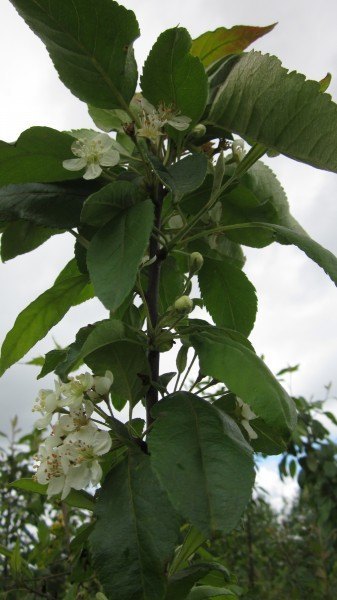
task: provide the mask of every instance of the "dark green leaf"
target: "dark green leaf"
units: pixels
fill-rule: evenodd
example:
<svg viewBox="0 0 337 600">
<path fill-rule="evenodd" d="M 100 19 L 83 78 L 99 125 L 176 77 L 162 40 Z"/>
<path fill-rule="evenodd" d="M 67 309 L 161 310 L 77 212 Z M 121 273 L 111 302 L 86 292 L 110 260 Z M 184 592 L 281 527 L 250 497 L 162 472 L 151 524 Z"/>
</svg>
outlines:
<svg viewBox="0 0 337 600">
<path fill-rule="evenodd" d="M 0 219 L 7 221 L 25 220 L 41 226 L 61 228 L 70 228 L 79 225 L 80 221 L 80 214 L 84 200 L 98 188 L 97 183 L 82 180 L 75 182 L 66 182 L 58 184 L 47 184 L 33 183 L 18 185 L 10 185 L 0 188 Z"/>
<path fill-rule="evenodd" d="M 254 325 L 257 309 L 257 301 L 255 289 L 244 273 L 238 268 L 223 260 L 222 262 L 205 258 L 203 266 L 198 275 L 201 294 L 206 307 L 213 319 L 216 325 L 231 329 L 236 330 L 248 336 Z"/>
<path fill-rule="evenodd" d="M 96 233 L 91 242 L 88 250 L 87 263 L 90 275 L 96 294 L 106 307 L 112 311 L 117 309 L 132 289 L 134 285 L 138 268 L 148 243 L 153 223 L 153 204 L 149 199 L 133 206 L 119 214 Z"/>
<path fill-rule="evenodd" d="M 192 192 L 201 186 L 206 176 L 208 161 L 204 153 L 197 153 L 188 156 L 177 162 L 168 169 L 168 170 L 174 181 L 175 186 L 174 190 L 179 197 Z"/>
<path fill-rule="evenodd" d="M 71 0 L 59 0 L 55 3 L 48 0 L 10 0 L 19 13 L 34 32 L 44 42 L 62 82 L 80 99 L 97 107 L 109 109 L 123 107 L 129 103 L 135 91 L 137 80 L 137 68 L 134 58 L 132 44 L 139 35 L 139 29 L 134 13 L 110 0 Z"/>
<path fill-rule="evenodd" d="M 4 340 L 2 347 L 0 363 L 0 374 L 2 374 L 12 365 L 22 357 L 41 339 L 48 333 L 51 328 L 59 322 L 71 307 L 79 304 L 93 297 L 92 286 L 89 284 L 87 276 L 80 274 L 60 281 L 56 283 L 49 289 L 42 294 L 22 311 L 17 318 L 13 327 Z"/>
<path fill-rule="evenodd" d="M 211 571 L 219 571 L 225 575 L 227 575 L 227 570 L 218 563 L 196 563 L 174 574 L 168 581 L 168 588 L 165 600 L 185 600 L 189 592 L 194 584 Z"/>
<path fill-rule="evenodd" d="M 141 80 L 142 91 L 147 100 L 157 107 L 161 102 L 167 106 L 171 105 L 183 115 L 190 117 L 196 123 L 202 115 L 206 104 L 208 91 L 207 77 L 202 64 L 198 58 L 194 57 L 189 53 L 191 46 L 191 39 L 187 31 L 183 28 L 176 27 L 163 32 L 159 37 L 152 49 L 145 63 Z"/>
<path fill-rule="evenodd" d="M 42 365 L 42 368 L 37 378 L 38 379 L 45 377 L 48 373 L 54 372 L 57 366 L 66 359 L 68 352 L 68 348 L 62 349 L 56 349 L 52 350 L 45 355 L 44 361 Z"/>
<path fill-rule="evenodd" d="M 152 464 L 161 484 L 168 494 L 170 500 L 178 512 L 192 523 L 199 531 L 207 536 L 218 530 L 228 532 L 236 525 L 250 497 L 254 480 L 254 471 L 251 448 L 244 439 L 238 427 L 231 418 L 219 411 L 210 404 L 194 395 L 186 392 L 180 392 L 174 394 L 157 404 L 153 412 L 156 419 L 148 439 Z"/>
<path fill-rule="evenodd" d="M 104 482 L 95 511 L 97 522 L 94 530 L 90 537 L 90 543 L 95 567 L 101 582 L 108 597 L 120 600 L 163 600 L 166 587 L 165 568 L 172 555 L 179 531 L 179 522 L 165 494 L 161 489 L 151 469 L 149 457 L 140 452 L 129 452 L 127 457 L 115 468 Z"/>
<path fill-rule="evenodd" d="M 132 206 L 141 199 L 141 195 L 138 189 L 133 183 L 126 181 L 117 181 L 103 187 L 103 188 L 90 196 L 84 203 L 81 215 L 81 221 L 90 225 L 99 227 L 105 224 L 122 211 Z"/>
<path fill-rule="evenodd" d="M 205 67 L 218 60 L 235 53 L 239 53 L 246 49 L 250 44 L 271 31 L 276 26 L 273 23 L 271 26 L 259 27 L 239 25 L 228 29 L 224 27 L 220 27 L 213 31 L 205 32 L 193 41 L 191 49 L 191 53 L 195 56 L 199 57 Z"/>
<path fill-rule="evenodd" d="M 27 253 L 33 250 L 41 245 L 53 235 L 57 233 L 62 233 L 54 229 L 42 227 L 26 221 L 16 221 L 8 224 L 1 238 L 1 259 L 4 261 L 12 259 L 19 255 Z"/>
<path fill-rule="evenodd" d="M 74 140 L 70 135 L 47 127 L 32 127 L 21 134 L 16 143 L 7 143 L 0 140 L 0 186 L 11 184 L 15 184 L 35 182 L 55 182 L 81 178 L 81 172 L 72 172 L 63 168 L 62 163 L 64 159 L 75 158 L 71 150 L 71 145 Z"/>
<path fill-rule="evenodd" d="M 164 313 L 174 302 L 178 297 L 182 295 L 184 286 L 184 278 L 179 268 L 176 260 L 171 255 L 162 263 L 159 294 L 159 300 L 160 312 Z"/>
<path fill-rule="evenodd" d="M 213 328 L 214 332 L 205 330 L 203 334 L 190 335 L 190 339 L 198 354 L 202 373 L 209 375 L 225 383 L 227 387 L 245 402 L 250 405 L 255 414 L 259 416 L 274 430 L 287 437 L 296 424 L 296 411 L 292 400 L 263 362 L 255 353 L 237 340 L 226 335 L 216 333 L 216 328 Z"/>
<path fill-rule="evenodd" d="M 93 511 L 95 504 L 92 496 L 86 492 L 82 490 L 75 490 L 73 489 L 66 498 L 64 502 L 70 506 L 88 510 Z M 10 484 L 13 488 L 33 493 L 37 493 L 42 495 L 46 495 L 48 486 L 37 483 L 34 479 L 30 478 L 22 478 Z"/>
<path fill-rule="evenodd" d="M 216 96 L 208 118 L 210 123 L 214 125 L 220 124 L 230 130 L 283 154 L 316 167 L 337 172 L 337 107 L 331 100 L 330 95 L 321 93 L 319 83 L 306 80 L 304 76 L 295 72 L 288 73 L 277 58 L 252 51 L 241 58 L 233 68 Z"/>
</svg>

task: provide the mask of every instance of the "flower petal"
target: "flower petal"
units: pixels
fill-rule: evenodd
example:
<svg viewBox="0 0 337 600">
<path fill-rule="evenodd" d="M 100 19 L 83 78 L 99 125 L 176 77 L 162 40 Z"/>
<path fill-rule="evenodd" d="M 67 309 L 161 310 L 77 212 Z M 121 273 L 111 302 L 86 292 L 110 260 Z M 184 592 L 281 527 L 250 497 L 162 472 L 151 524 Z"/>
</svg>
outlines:
<svg viewBox="0 0 337 600">
<path fill-rule="evenodd" d="M 118 163 L 120 159 L 120 155 L 118 151 L 111 148 L 107 152 L 106 150 L 100 159 L 100 165 L 105 166 L 114 166 Z"/>
<path fill-rule="evenodd" d="M 102 172 L 102 168 L 100 167 L 98 163 L 92 163 L 87 166 L 87 168 L 85 173 L 83 176 L 84 179 L 89 180 L 94 179 L 100 176 Z"/>
<path fill-rule="evenodd" d="M 87 161 L 83 158 L 79 158 L 75 159 L 72 159 L 64 160 L 62 164 L 65 169 L 72 171 L 77 171 L 82 169 L 86 167 L 87 163 Z"/>
</svg>

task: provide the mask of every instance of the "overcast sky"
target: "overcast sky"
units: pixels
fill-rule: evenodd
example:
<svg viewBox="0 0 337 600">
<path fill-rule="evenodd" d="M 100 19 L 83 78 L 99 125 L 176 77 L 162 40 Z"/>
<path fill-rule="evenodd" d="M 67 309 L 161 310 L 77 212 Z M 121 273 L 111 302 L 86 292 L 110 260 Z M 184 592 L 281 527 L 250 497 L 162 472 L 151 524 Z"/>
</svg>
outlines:
<svg viewBox="0 0 337 600">
<path fill-rule="evenodd" d="M 337 332 L 336 289 L 328 277 L 299 250 L 274 244 L 263 250 L 245 249 L 247 257 L 246 272 L 256 287 L 259 299 L 259 313 L 251 339 L 258 353 L 265 355 L 267 364 L 275 372 L 289 364 L 301 363 L 301 371 L 292 378 L 292 393 L 310 396 L 323 397 L 325 384 L 332 382 L 332 395 L 337 391 Z M 136 55 L 140 65 L 160 32 L 177 24 L 186 27 L 194 38 L 206 30 L 222 26 L 228 27 L 238 24 L 267 25 L 277 21 L 278 25 L 273 31 L 254 45 L 257 49 L 277 55 L 286 67 L 305 73 L 311 79 L 320 80 L 330 71 L 333 77 L 329 92 L 337 99 L 337 53 L 336 36 L 337 6 L 334 0 L 310 4 L 305 0 L 267 0 L 242 0 L 238 2 L 215 0 L 172 0 L 165 2 L 154 0 L 125 0 L 122 4 L 136 11 L 143 36 L 135 44 Z M 22 131 L 33 125 L 46 125 L 60 130 L 92 126 L 85 105 L 71 95 L 59 80 L 44 47 L 17 14 L 8 0 L 1 0 L 0 15 L 0 61 L 2 86 L 0 101 L 0 139 L 13 142 Z M 333 252 L 337 253 L 337 176 L 279 157 L 268 161 L 279 177 L 287 193 L 293 214 L 312 237 Z M 32 253 L 0 265 L 1 312 L 0 339 L 4 338 L 20 310 L 52 284 L 57 274 L 72 255 L 73 240 L 65 235 L 60 240 L 57 236 Z M 23 429 L 27 429 L 33 421 L 31 407 L 38 388 L 50 386 L 51 379 L 35 382 L 36 369 L 21 364 L 10 369 L 0 381 L 1 415 L 1 429 L 6 429 L 11 416 L 17 412 Z M 96 300 L 71 310 L 62 323 L 55 327 L 52 333 L 57 342 L 64 345 L 72 341 L 78 328 L 107 315 Z M 52 349 L 53 342 L 50 336 L 30 353 L 29 358 Z M 278 482 L 267 470 L 263 480 L 265 487 L 269 478 L 274 478 L 274 494 Z M 336 406 L 333 401 L 329 407 L 337 413 Z"/>
</svg>

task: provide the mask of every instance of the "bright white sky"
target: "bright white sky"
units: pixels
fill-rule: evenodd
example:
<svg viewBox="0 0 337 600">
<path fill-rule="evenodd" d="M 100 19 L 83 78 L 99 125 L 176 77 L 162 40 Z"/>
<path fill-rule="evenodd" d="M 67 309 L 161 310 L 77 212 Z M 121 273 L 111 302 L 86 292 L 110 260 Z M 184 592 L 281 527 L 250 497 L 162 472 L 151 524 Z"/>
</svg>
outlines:
<svg viewBox="0 0 337 600">
<path fill-rule="evenodd" d="M 336 289 L 326 275 L 296 248 L 274 245 L 263 250 L 246 249 L 247 261 L 245 270 L 257 289 L 259 300 L 259 313 L 251 339 L 258 353 L 265 355 L 267 364 L 275 372 L 289 364 L 301 363 L 301 371 L 292 378 L 292 393 L 309 396 L 323 397 L 325 383 L 333 382 L 332 393 L 336 395 L 337 377 L 337 332 Z M 242 0 L 235 2 L 220 0 L 172 0 L 168 2 L 125 0 L 121 3 L 136 12 L 143 36 L 135 44 L 137 59 L 141 65 L 160 32 L 178 24 L 187 28 L 193 37 L 220 26 L 229 27 L 236 24 L 265 25 L 278 21 L 278 25 L 274 31 L 257 42 L 254 47 L 278 56 L 286 67 L 306 74 L 309 78 L 319 80 L 329 71 L 333 77 L 330 93 L 337 99 L 337 52 L 335 27 L 337 16 L 337 6 L 334 0 L 310 4 L 305 0 L 282 0 Z M 1 0 L 0 15 L 0 64 L 2 87 L 0 106 L 0 139 L 13 142 L 22 131 L 33 125 L 46 125 L 61 130 L 92 126 L 84 104 L 72 96 L 59 80 L 43 45 L 32 33 L 17 14 L 8 0 Z M 312 237 L 333 252 L 337 254 L 337 175 L 317 170 L 285 158 L 280 157 L 269 161 L 287 192 L 293 214 Z M 1 312 L 0 341 L 11 327 L 19 311 L 52 284 L 57 274 L 72 255 L 73 240 L 64 235 L 62 239 L 54 238 L 32 253 L 0 266 Z M 0 381 L 0 393 L 2 409 L 1 429 L 6 429 L 11 416 L 17 413 L 23 429 L 27 429 L 33 421 L 31 407 L 38 388 L 51 386 L 51 379 L 35 382 L 35 369 L 22 364 L 11 368 Z M 65 345 L 71 341 L 79 327 L 104 317 L 106 313 L 95 300 L 71 311 L 52 333 L 58 343 Z M 261 471 L 260 483 L 274 495 L 291 494 L 293 486 L 281 489 L 271 465 L 267 464 Z M 53 342 L 50 336 L 30 353 L 29 358 L 52 349 Z M 329 409 L 337 411 L 333 402 Z"/>
</svg>

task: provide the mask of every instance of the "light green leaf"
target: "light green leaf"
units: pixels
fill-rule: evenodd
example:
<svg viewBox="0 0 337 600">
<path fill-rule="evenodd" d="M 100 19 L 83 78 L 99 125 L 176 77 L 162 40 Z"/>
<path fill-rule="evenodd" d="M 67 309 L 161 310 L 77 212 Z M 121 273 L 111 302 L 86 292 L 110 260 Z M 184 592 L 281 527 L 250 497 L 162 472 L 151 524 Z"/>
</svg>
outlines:
<svg viewBox="0 0 337 600">
<path fill-rule="evenodd" d="M 59 322 L 71 307 L 79 304 L 93 297 L 92 287 L 88 281 L 88 277 L 82 274 L 77 275 L 60 281 L 42 294 L 22 311 L 17 318 L 13 327 L 4 340 L 2 347 L 0 363 L 0 373 L 1 375 L 12 365 L 22 357 L 41 339 L 48 333 L 51 328 Z"/>
<path fill-rule="evenodd" d="M 80 214 L 84 200 L 99 188 L 97 183 L 80 180 L 76 182 L 63 182 L 58 184 L 32 183 L 0 187 L 0 220 L 7 221 L 16 221 L 21 219 L 44 227 L 69 228 L 80 225 Z"/>
<path fill-rule="evenodd" d="M 186 536 L 182 544 L 177 549 L 173 560 L 170 566 L 169 575 L 171 576 L 181 569 L 185 567 L 188 563 L 188 559 L 192 557 L 196 551 L 206 540 L 205 536 L 198 531 L 195 527 L 189 526 Z"/>
<path fill-rule="evenodd" d="M 225 577 L 229 572 L 219 563 L 198 563 L 192 564 L 186 568 L 174 574 L 168 581 L 168 588 L 165 600 L 186 600 L 186 598 L 193 585 L 203 577 L 212 571 L 218 571 Z"/>
<path fill-rule="evenodd" d="M 119 109 L 110 110 L 106 109 L 97 108 L 89 105 L 88 108 L 89 114 L 92 119 L 97 127 L 103 131 L 108 133 L 112 131 L 116 131 L 123 132 L 123 123 L 130 122 L 130 117 L 123 111 Z"/>
<path fill-rule="evenodd" d="M 132 206 L 141 199 L 141 194 L 139 190 L 133 183 L 126 181 L 116 181 L 105 186 L 100 190 L 90 196 L 84 203 L 81 215 L 81 221 L 90 225 L 99 227 L 105 224 L 122 211 Z"/>
<path fill-rule="evenodd" d="M 179 531 L 179 521 L 151 469 L 149 457 L 136 450 L 128 453 L 126 459 L 114 468 L 104 482 L 95 511 L 97 521 L 93 532 L 90 537 L 90 544 L 95 568 L 106 593 L 109 597 L 124 600 L 140 598 L 144 600 L 163 600 L 166 588 L 165 568 L 172 555 Z"/>
<path fill-rule="evenodd" d="M 41 127 L 35 126 L 23 132 L 14 144 L 0 141 L 0 186 L 11 184 L 27 183 L 32 182 L 53 182 L 77 179 L 81 177 L 81 172 L 72 172 L 63 168 L 62 163 L 64 159 L 75 158 L 71 150 L 71 146 L 73 139 L 70 135 L 47 127 Z"/>
<path fill-rule="evenodd" d="M 192 42 L 191 53 L 195 56 L 199 57 L 205 67 L 229 55 L 239 53 L 246 49 L 250 44 L 271 31 L 275 27 L 275 23 L 269 26 L 261 27 L 238 25 L 228 29 L 224 27 L 220 27 L 213 31 L 208 31 L 201 35 Z"/>
<path fill-rule="evenodd" d="M 48 0 L 10 0 L 19 13 L 36 35 L 44 42 L 61 80 L 78 98 L 97 107 L 110 109 L 124 107 L 130 102 L 135 91 L 137 80 L 137 69 L 134 57 L 132 44 L 139 35 L 139 28 L 134 13 L 128 10 L 111 0 L 59 0 L 55 3 Z"/>
<path fill-rule="evenodd" d="M 207 586 L 196 586 L 190 593 L 185 600 L 216 600 L 214 599 L 221 600 L 236 599 L 238 598 L 236 594 L 228 588 L 223 588 Z"/>
<path fill-rule="evenodd" d="M 132 289 L 134 285 L 138 268 L 147 246 L 152 228 L 154 215 L 153 206 L 151 200 L 146 200 L 120 213 L 95 234 L 90 243 L 87 256 L 87 265 L 96 294 L 106 307 L 113 311 L 117 309 Z"/>
<path fill-rule="evenodd" d="M 40 246 L 52 236 L 58 233 L 63 233 L 54 229 L 42 227 L 26 221 L 16 221 L 8 224 L 1 238 L 1 257 L 2 261 L 10 260 L 18 256 L 29 252 Z"/>
<path fill-rule="evenodd" d="M 200 60 L 189 53 L 192 41 L 186 29 L 177 27 L 162 33 L 154 45 L 145 63 L 141 80 L 141 85 L 144 96 L 156 107 L 162 102 L 167 106 L 171 105 L 183 115 L 190 117 L 193 123 L 198 121 L 202 115 L 207 101 L 208 88 L 207 77 L 203 66 Z"/>
<path fill-rule="evenodd" d="M 321 93 L 319 83 L 306 80 L 304 76 L 295 72 L 288 73 L 278 58 L 253 51 L 241 57 L 232 69 L 213 102 L 208 119 L 211 124 L 220 125 L 240 135 L 297 160 L 325 170 L 337 172 L 337 106 L 331 100 L 330 95 Z"/>
<path fill-rule="evenodd" d="M 167 397 L 155 406 L 153 413 L 156 419 L 148 439 L 152 465 L 163 488 L 167 491 L 169 499 L 178 512 L 207 537 L 218 530 L 228 532 L 236 525 L 251 495 L 254 478 L 254 469 L 251 448 L 246 442 L 238 427 L 231 418 L 220 412 L 210 404 L 194 395 L 186 392 L 180 392 Z"/>
<path fill-rule="evenodd" d="M 295 426 L 296 422 L 296 411 L 292 400 L 263 362 L 255 353 L 237 339 L 220 333 L 216 327 L 202 333 L 190 336 L 191 341 L 197 352 L 202 373 L 206 374 L 225 383 L 227 387 L 245 402 L 250 405 L 255 414 L 260 417 L 274 430 L 287 438 Z"/>
<path fill-rule="evenodd" d="M 88 510 L 93 511 L 95 506 L 93 497 L 89 494 L 83 490 L 76 490 L 72 489 L 64 501 L 64 502 L 70 506 Z M 17 489 L 33 493 L 37 493 L 43 495 L 47 495 L 47 490 L 48 486 L 40 484 L 31 478 L 22 478 L 11 483 L 10 486 Z"/>
<path fill-rule="evenodd" d="M 203 268 L 198 272 L 198 277 L 201 294 L 205 305 L 216 325 L 231 329 L 236 330 L 248 336 L 254 325 L 257 309 L 257 301 L 256 292 L 254 287 L 243 272 L 238 268 L 232 265 L 227 261 L 218 261 L 205 258 Z"/>
</svg>

